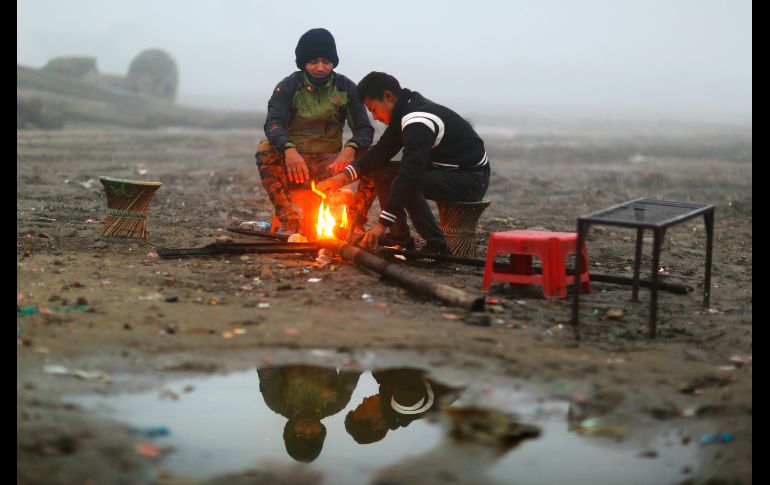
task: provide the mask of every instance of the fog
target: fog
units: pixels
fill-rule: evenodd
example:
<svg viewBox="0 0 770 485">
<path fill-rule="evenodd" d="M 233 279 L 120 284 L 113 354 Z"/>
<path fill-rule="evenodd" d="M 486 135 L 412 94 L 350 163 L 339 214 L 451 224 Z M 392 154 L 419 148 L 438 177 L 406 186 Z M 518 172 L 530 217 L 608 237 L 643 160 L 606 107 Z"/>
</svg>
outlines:
<svg viewBox="0 0 770 485">
<path fill-rule="evenodd" d="M 41 68 L 51 57 L 73 55 L 96 57 L 99 72 L 125 74 L 132 58 L 143 49 L 157 47 L 168 51 L 178 63 L 180 74 L 178 102 L 197 106 L 262 111 L 275 84 L 295 69 L 294 50 L 299 36 L 311 27 L 325 27 L 335 35 L 340 61 L 337 71 L 357 81 L 372 69 L 393 73 L 405 86 L 469 115 L 483 118 L 538 117 L 665 117 L 692 120 L 751 120 L 752 82 L 752 8 L 750 0 L 625 1 L 571 0 L 445 2 L 441 1 L 329 2 L 309 1 L 183 1 L 17 0 L 17 63 Z"/>
</svg>

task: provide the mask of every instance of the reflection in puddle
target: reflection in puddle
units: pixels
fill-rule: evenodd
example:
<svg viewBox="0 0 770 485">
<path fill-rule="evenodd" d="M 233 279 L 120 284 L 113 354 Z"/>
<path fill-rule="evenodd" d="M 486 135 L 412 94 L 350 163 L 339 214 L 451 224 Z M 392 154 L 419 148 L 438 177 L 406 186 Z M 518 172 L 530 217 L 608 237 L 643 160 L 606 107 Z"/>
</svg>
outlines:
<svg viewBox="0 0 770 485">
<path fill-rule="evenodd" d="M 322 473 L 326 484 L 368 483 L 376 476 L 398 479 L 401 483 L 448 480 L 461 481 L 482 477 L 488 483 L 667 483 L 688 478 L 680 472 L 685 465 L 695 469 L 695 447 L 668 446 L 660 440 L 657 459 L 639 457 L 639 449 L 615 448 L 613 440 L 598 441 L 588 440 L 568 431 L 566 402 L 537 400 L 531 393 L 500 388 L 479 388 L 471 381 L 464 387 L 453 387 L 437 381 L 418 368 L 393 368 L 362 372 L 307 365 L 267 366 L 226 376 L 179 381 L 169 386 L 180 399 L 163 399 L 164 393 L 155 392 L 111 397 L 91 396 L 70 399 L 86 407 L 101 410 L 133 427 L 165 426 L 171 435 L 153 440 L 159 447 L 173 445 L 177 450 L 164 458 L 161 465 L 172 472 L 204 478 L 248 468 L 301 462 Z M 523 419 L 512 419 L 514 412 Z M 193 392 L 181 393 L 192 386 Z"/>
</svg>

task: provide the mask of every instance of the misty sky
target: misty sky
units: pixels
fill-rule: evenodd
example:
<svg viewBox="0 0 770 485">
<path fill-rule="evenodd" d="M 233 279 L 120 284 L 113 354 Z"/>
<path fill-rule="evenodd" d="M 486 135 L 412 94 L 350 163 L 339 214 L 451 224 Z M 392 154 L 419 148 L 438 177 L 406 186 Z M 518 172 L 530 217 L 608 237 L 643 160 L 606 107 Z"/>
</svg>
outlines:
<svg viewBox="0 0 770 485">
<path fill-rule="evenodd" d="M 50 58 L 63 55 L 94 56 L 101 73 L 124 74 L 132 58 L 143 49 L 157 47 L 167 50 L 177 61 L 180 71 L 179 102 L 204 106 L 263 111 L 274 84 L 296 69 L 293 52 L 299 36 L 311 27 L 325 27 L 335 35 L 340 61 L 337 71 L 357 81 L 371 69 L 393 73 L 404 85 L 464 113 L 499 116 L 670 116 L 693 119 L 725 117 L 750 120 L 752 93 L 752 9 L 750 0 L 660 0 L 400 1 L 344 1 L 146 0 L 17 0 L 17 63 L 41 68 Z"/>
</svg>

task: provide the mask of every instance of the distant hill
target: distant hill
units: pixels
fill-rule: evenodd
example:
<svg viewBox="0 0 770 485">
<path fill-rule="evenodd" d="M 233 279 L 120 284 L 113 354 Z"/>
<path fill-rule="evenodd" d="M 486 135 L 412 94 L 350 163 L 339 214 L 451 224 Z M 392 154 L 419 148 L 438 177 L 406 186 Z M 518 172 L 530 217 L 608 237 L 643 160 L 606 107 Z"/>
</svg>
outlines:
<svg viewBox="0 0 770 485">
<path fill-rule="evenodd" d="M 265 113 L 209 110 L 181 106 L 168 99 L 151 96 L 113 85 L 93 82 L 88 76 L 80 77 L 50 68 L 38 69 L 17 65 L 17 128 L 37 128 L 56 129 L 71 124 L 102 124 L 141 128 L 155 128 L 165 126 L 181 126 L 207 128 L 242 128 L 261 129 L 264 122 Z"/>
</svg>

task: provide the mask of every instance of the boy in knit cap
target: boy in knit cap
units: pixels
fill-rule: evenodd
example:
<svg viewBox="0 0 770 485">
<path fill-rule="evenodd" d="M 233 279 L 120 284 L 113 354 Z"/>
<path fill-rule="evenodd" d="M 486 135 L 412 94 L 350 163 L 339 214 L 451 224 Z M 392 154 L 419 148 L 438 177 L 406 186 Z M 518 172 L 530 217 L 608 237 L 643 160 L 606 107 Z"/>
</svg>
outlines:
<svg viewBox="0 0 770 485">
<path fill-rule="evenodd" d="M 311 180 L 322 180 L 339 172 L 371 145 L 374 132 L 364 107 L 357 97 L 357 86 L 348 78 L 334 71 L 339 62 L 334 38 L 327 29 L 318 28 L 310 30 L 301 36 L 295 50 L 297 70 L 277 84 L 269 101 L 264 131 L 267 138 L 259 144 L 256 160 L 262 183 L 268 193 L 284 232 L 297 233 L 300 227 L 299 215 L 292 206 L 289 188 L 309 188 Z M 359 183 L 360 195 L 356 198 L 357 206 L 349 208 L 349 216 L 362 223 L 366 223 L 366 212 L 375 195 L 373 182 L 365 179 Z M 346 120 L 354 135 L 343 144 L 343 125 Z"/>
</svg>

